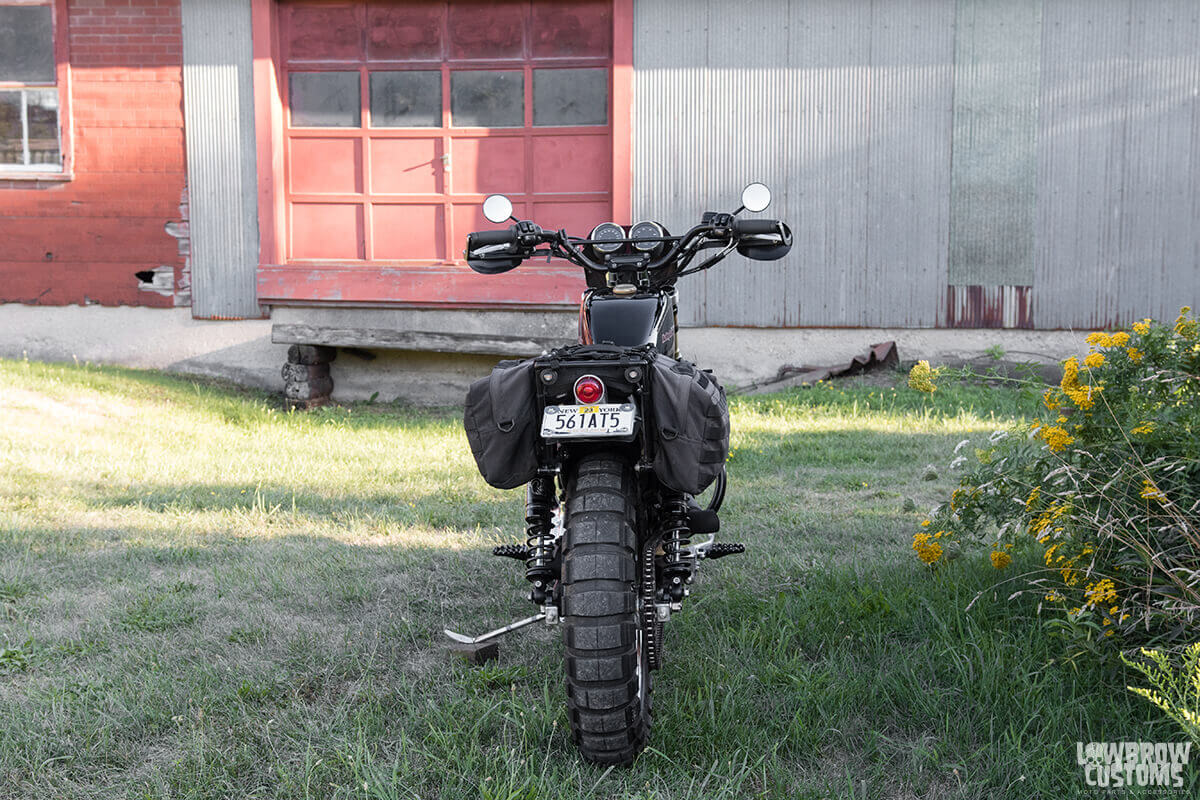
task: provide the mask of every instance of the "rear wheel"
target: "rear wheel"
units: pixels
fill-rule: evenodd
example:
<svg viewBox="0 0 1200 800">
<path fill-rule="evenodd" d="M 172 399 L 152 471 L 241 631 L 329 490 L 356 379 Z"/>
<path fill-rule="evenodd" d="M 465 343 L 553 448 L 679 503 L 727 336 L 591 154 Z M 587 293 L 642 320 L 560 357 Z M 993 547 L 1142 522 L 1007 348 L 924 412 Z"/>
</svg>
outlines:
<svg viewBox="0 0 1200 800">
<path fill-rule="evenodd" d="M 651 721 L 650 704 L 651 678 L 639 622 L 639 580 L 635 478 L 631 466 L 616 453 L 595 453 L 582 456 L 568 482 L 562 577 L 562 606 L 569 722 L 575 742 L 586 761 L 604 764 L 628 764 L 646 747 Z"/>
</svg>

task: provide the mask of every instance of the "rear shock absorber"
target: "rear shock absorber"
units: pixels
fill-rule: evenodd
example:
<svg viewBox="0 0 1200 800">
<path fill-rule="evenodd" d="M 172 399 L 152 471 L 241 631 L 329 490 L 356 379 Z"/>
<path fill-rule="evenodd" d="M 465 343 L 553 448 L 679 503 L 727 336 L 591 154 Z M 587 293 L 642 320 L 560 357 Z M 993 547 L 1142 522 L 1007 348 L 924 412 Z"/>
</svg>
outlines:
<svg viewBox="0 0 1200 800">
<path fill-rule="evenodd" d="M 530 598 L 535 605 L 542 606 L 547 601 L 554 576 L 551 564 L 553 557 L 552 515 L 555 497 L 553 477 L 534 477 L 527 487 L 525 520 L 526 524 L 526 544 L 528 555 L 526 562 L 526 578 L 533 586 Z"/>
<path fill-rule="evenodd" d="M 663 504 L 662 530 L 661 537 L 665 560 L 663 571 L 664 588 L 672 602 L 680 602 L 684 596 L 685 585 L 691 574 L 691 566 L 683 550 L 691 544 L 686 501 L 682 495 L 674 495 L 667 498 Z"/>
</svg>

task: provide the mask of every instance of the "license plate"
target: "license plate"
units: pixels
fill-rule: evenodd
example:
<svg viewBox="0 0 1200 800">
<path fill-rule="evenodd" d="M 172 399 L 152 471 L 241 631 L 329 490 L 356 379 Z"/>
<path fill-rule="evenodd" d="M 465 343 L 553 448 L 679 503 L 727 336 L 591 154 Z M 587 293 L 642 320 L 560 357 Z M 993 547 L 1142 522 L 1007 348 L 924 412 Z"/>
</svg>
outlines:
<svg viewBox="0 0 1200 800">
<path fill-rule="evenodd" d="M 585 438 L 630 436 L 633 432 L 635 410 L 632 404 L 585 405 L 548 406 L 543 413 L 541 436 L 548 439 L 565 438 Z"/>
</svg>

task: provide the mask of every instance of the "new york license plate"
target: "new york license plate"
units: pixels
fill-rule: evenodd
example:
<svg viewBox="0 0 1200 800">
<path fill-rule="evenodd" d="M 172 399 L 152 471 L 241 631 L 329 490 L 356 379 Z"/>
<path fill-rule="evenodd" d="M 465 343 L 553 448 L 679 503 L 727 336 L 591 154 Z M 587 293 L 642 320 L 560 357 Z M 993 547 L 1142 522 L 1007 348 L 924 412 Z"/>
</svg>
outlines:
<svg viewBox="0 0 1200 800">
<path fill-rule="evenodd" d="M 627 436 L 633 433 L 635 412 L 633 404 L 547 406 L 543 415 L 541 433 L 542 438 L 579 438 Z"/>
</svg>

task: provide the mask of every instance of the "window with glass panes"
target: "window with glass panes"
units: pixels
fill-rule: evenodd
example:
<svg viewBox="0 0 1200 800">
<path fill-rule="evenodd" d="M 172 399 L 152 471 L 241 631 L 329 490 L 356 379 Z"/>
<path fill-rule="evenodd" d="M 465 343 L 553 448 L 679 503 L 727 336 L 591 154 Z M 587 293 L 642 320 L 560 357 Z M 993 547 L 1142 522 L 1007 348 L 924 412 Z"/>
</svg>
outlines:
<svg viewBox="0 0 1200 800">
<path fill-rule="evenodd" d="M 494 2 L 318 2 L 310 0 L 280 4 L 280 51 L 284 107 L 287 255 L 289 261 L 437 264 L 459 260 L 467 232 L 492 226 L 483 219 L 479 206 L 486 194 L 501 192 L 513 199 L 516 215 L 582 235 L 612 213 L 612 159 L 611 92 L 613 20 L 611 0 Z"/>
<path fill-rule="evenodd" d="M 55 8 L 52 2 L 16 2 L 0 0 L 0 174 L 13 173 L 61 172 L 63 167 L 57 68 L 55 53 Z"/>
</svg>

